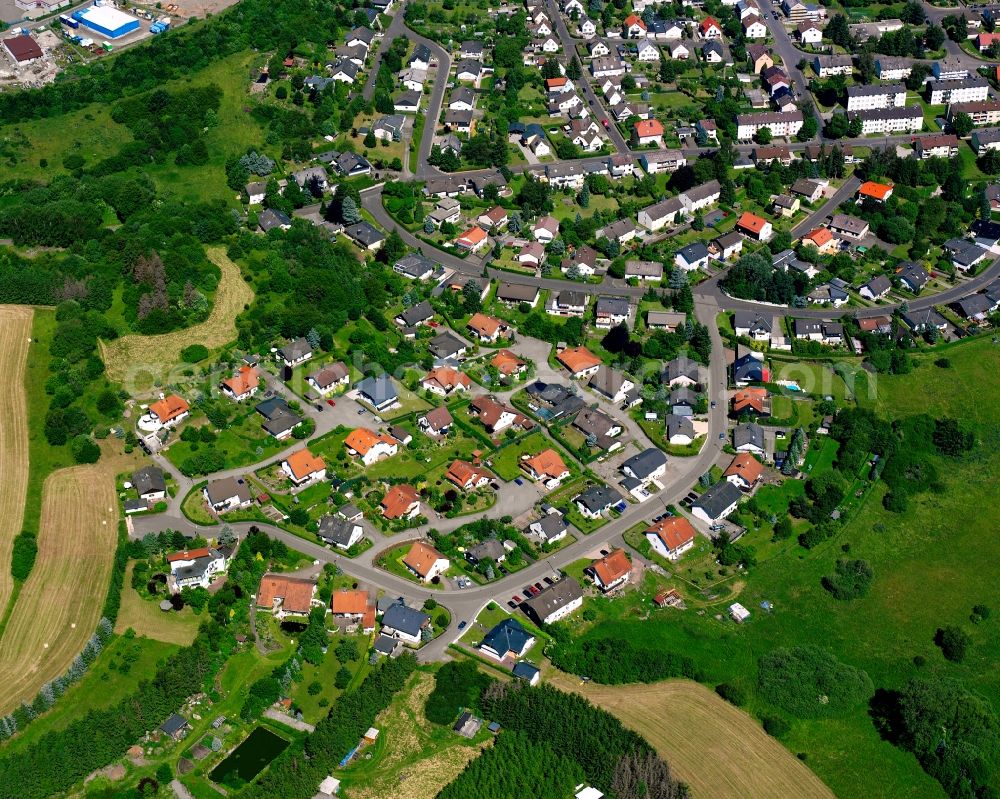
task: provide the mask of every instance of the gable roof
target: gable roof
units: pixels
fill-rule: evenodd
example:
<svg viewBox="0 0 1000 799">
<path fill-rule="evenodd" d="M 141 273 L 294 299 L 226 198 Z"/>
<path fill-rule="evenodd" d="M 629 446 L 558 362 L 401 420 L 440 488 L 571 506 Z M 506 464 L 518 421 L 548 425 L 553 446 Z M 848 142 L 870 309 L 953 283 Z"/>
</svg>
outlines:
<svg viewBox="0 0 1000 799">
<path fill-rule="evenodd" d="M 371 399 L 376 406 L 397 398 L 398 393 L 390 376 L 385 373 L 375 376 L 370 376 L 361 381 L 356 385 L 356 389 L 362 394 Z"/>
<path fill-rule="evenodd" d="M 623 549 L 619 548 L 614 550 L 606 556 L 596 561 L 592 565 L 594 572 L 601 584 L 606 586 L 627 575 L 631 572 L 631 562 Z"/>
<path fill-rule="evenodd" d="M 368 592 L 360 590 L 339 590 L 334 592 L 331 597 L 331 609 L 334 614 L 363 614 L 368 608 L 371 603 Z"/>
<path fill-rule="evenodd" d="M 669 552 L 677 549 L 695 538 L 696 531 L 686 518 L 678 516 L 671 516 L 647 527 L 644 533 L 657 535 Z"/>
<path fill-rule="evenodd" d="M 175 394 L 171 394 L 149 405 L 149 411 L 155 415 L 162 423 L 166 423 L 189 411 L 189 405 L 184 399 Z"/>
<path fill-rule="evenodd" d="M 723 477 L 738 476 L 749 485 L 753 485 L 763 474 L 764 468 L 762 464 L 758 461 L 749 453 L 739 453 L 734 458 L 730 465 L 724 473 Z"/>
<path fill-rule="evenodd" d="M 395 445 L 396 441 L 385 435 L 377 434 L 369 429 L 361 427 L 351 431 L 345 439 L 345 446 L 353 450 L 363 456 L 369 452 L 375 445 L 381 442 L 390 445 Z"/>
<path fill-rule="evenodd" d="M 259 383 L 259 373 L 255 367 L 245 364 L 240 367 L 235 375 L 222 381 L 222 384 L 226 387 L 236 396 L 240 396 L 258 387 Z"/>
<path fill-rule="evenodd" d="M 533 637 L 521 624 L 517 619 L 508 617 L 496 624 L 482 639 L 481 647 L 487 647 L 503 656 L 510 652 L 521 653 Z"/>
<path fill-rule="evenodd" d="M 311 605 L 311 601 L 316 584 L 310 580 L 274 574 L 265 574 L 262 578 L 257 594 L 256 603 L 258 607 L 272 607 L 276 599 L 281 599 L 281 607 L 285 612 L 300 613 L 308 613 Z"/>
<path fill-rule="evenodd" d="M 303 479 L 326 468 L 324 460 L 320 457 L 313 455 L 308 448 L 303 448 L 292 453 L 286 458 L 286 462 L 295 478 L 299 480 Z"/>
<path fill-rule="evenodd" d="M 467 327 L 481 336 L 491 338 L 497 334 L 503 324 L 502 320 L 477 312 L 468 320 Z"/>
<path fill-rule="evenodd" d="M 429 544 L 422 541 L 415 541 L 403 560 L 404 564 L 422 577 L 427 577 L 436 562 L 445 557 Z"/>
<path fill-rule="evenodd" d="M 388 627 L 412 636 L 418 636 L 421 630 L 430 620 L 430 616 L 421 611 L 401 603 L 395 603 L 385 610 L 382 622 L 384 627 Z"/>
<path fill-rule="evenodd" d="M 447 407 L 441 406 L 430 410 L 424 417 L 427 423 L 433 430 L 438 431 L 445 428 L 453 423 L 453 418 Z"/>
<path fill-rule="evenodd" d="M 761 217 L 749 212 L 743 212 L 738 221 L 737 226 L 743 229 L 748 230 L 755 234 L 760 234 L 768 223 Z"/>
<path fill-rule="evenodd" d="M 858 195 L 864 197 L 869 197 L 879 201 L 883 201 L 891 195 L 893 188 L 892 186 L 871 181 L 866 181 L 858 188 Z"/>
<path fill-rule="evenodd" d="M 726 509 L 738 502 L 743 495 L 737 487 L 725 480 L 722 480 L 706 490 L 691 506 L 702 509 L 710 519 L 718 519 Z"/>
<path fill-rule="evenodd" d="M 526 465 L 535 473 L 543 477 L 558 478 L 565 474 L 568 470 L 560 455 L 554 449 L 549 448 L 521 461 Z"/>
<path fill-rule="evenodd" d="M 309 376 L 320 388 L 325 388 L 342 380 L 349 375 L 347 365 L 339 361 L 328 365 L 320 369 Z"/>
<path fill-rule="evenodd" d="M 623 470 L 627 469 L 633 473 L 638 479 L 644 479 L 650 475 L 659 468 L 665 465 L 667 461 L 667 457 L 660 449 L 651 447 L 623 461 L 621 467 Z"/>
<path fill-rule="evenodd" d="M 557 354 L 557 360 L 574 374 L 600 365 L 603 362 L 596 356 L 584 347 L 565 348 Z"/>
</svg>

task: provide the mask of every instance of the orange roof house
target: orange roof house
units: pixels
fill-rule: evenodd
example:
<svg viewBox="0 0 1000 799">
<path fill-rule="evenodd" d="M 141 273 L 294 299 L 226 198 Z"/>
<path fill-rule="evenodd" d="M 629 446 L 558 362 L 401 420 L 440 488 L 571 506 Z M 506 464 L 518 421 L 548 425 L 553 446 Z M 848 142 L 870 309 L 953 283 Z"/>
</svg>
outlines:
<svg viewBox="0 0 1000 799">
<path fill-rule="evenodd" d="M 516 356 L 513 352 L 508 349 L 500 349 L 492 358 L 491 363 L 501 375 L 509 376 L 518 372 L 527 365 L 526 362 Z"/>
<path fill-rule="evenodd" d="M 760 480 L 764 470 L 764 466 L 749 453 L 740 453 L 734 457 L 730 465 L 724 473 L 724 478 L 738 487 L 750 489 Z"/>
<path fill-rule="evenodd" d="M 366 428 L 357 428 L 350 433 L 346 438 L 344 443 L 346 447 L 364 457 L 375 445 L 381 442 L 390 445 L 396 445 L 395 440 L 388 436 L 383 434 L 377 434 Z"/>
<path fill-rule="evenodd" d="M 421 382 L 427 388 L 448 394 L 455 390 L 469 390 L 472 386 L 470 378 L 466 375 L 451 367 L 442 366 L 431 370 Z"/>
<path fill-rule="evenodd" d="M 464 490 L 477 487 L 484 480 L 488 481 L 490 475 L 486 470 L 461 459 L 456 459 L 450 465 L 445 475 L 447 479 L 458 487 Z"/>
<path fill-rule="evenodd" d="M 161 424 L 166 424 L 189 412 L 189 405 L 184 399 L 175 394 L 172 394 L 149 405 L 149 412 L 153 415 L 157 417 Z"/>
<path fill-rule="evenodd" d="M 767 410 L 767 405 L 768 393 L 766 389 L 758 387 L 747 387 L 737 390 L 734 394 L 732 400 L 732 409 L 735 414 L 740 414 L 745 411 L 750 411 L 760 414 L 765 414 Z"/>
<path fill-rule="evenodd" d="M 383 516 L 388 519 L 397 519 L 415 513 L 414 504 L 419 505 L 419 494 L 415 488 L 405 483 L 391 487 L 379 505 Z"/>
<path fill-rule="evenodd" d="M 257 607 L 279 609 L 280 613 L 308 614 L 316 584 L 310 580 L 274 574 L 266 574 L 262 577 L 256 600 Z"/>
<path fill-rule="evenodd" d="M 331 599 L 331 610 L 336 615 L 360 615 L 364 614 L 370 604 L 370 600 L 367 592 L 360 590 L 342 590 L 333 592 Z"/>
<path fill-rule="evenodd" d="M 640 17 L 633 13 L 624 19 L 624 28 L 627 29 L 637 25 L 643 30 L 647 30 L 647 25 Z"/>
<path fill-rule="evenodd" d="M 466 231 L 455 240 L 458 247 L 475 251 L 484 244 L 487 238 L 487 233 L 477 225 L 476 225 Z"/>
<path fill-rule="evenodd" d="M 635 129 L 638 137 L 641 141 L 648 138 L 662 137 L 664 134 L 664 129 L 662 123 L 656 119 L 650 120 L 640 120 L 635 123 Z"/>
<path fill-rule="evenodd" d="M 614 550 L 606 556 L 594 562 L 591 567 L 595 576 L 595 581 L 603 591 L 607 591 L 628 581 L 631 570 L 631 564 L 624 550 L 619 548 Z"/>
<path fill-rule="evenodd" d="M 602 363 L 600 359 L 584 347 L 565 348 L 557 354 L 557 360 L 571 372 L 575 376 L 593 369 L 597 369 Z"/>
<path fill-rule="evenodd" d="M 568 77 L 554 77 L 545 80 L 547 90 L 550 91 L 564 87 L 568 82 Z"/>
<path fill-rule="evenodd" d="M 881 203 L 886 201 L 891 197 L 893 190 L 893 186 L 872 181 L 866 181 L 858 188 L 858 196 L 859 200 L 869 199 Z"/>
<path fill-rule="evenodd" d="M 535 455 L 521 461 L 522 467 L 530 471 L 536 479 L 545 480 L 560 480 L 570 472 L 559 454 L 550 448 L 542 451 Z"/>
<path fill-rule="evenodd" d="M 433 547 L 422 541 L 416 541 L 403 559 L 403 563 L 416 574 L 424 580 L 432 579 L 435 574 L 447 569 L 447 565 L 441 570 L 441 562 L 448 564 L 448 559 Z"/>
<path fill-rule="evenodd" d="M 235 398 L 241 398 L 252 393 L 258 388 L 259 382 L 259 372 L 255 367 L 245 364 L 240 367 L 236 375 L 222 381 L 223 388 L 228 390 Z"/>
<path fill-rule="evenodd" d="M 824 227 L 819 227 L 812 230 L 803 237 L 803 241 L 811 244 L 820 250 L 829 247 L 834 241 L 834 236 L 828 228 Z"/>
<path fill-rule="evenodd" d="M 294 452 L 287 457 L 285 462 L 288 466 L 288 470 L 294 481 L 301 481 L 316 473 L 325 472 L 325 463 L 322 458 L 314 455 L 310 452 L 308 448 L 303 448 Z"/>
<path fill-rule="evenodd" d="M 760 238 L 771 224 L 766 219 L 749 212 L 743 212 L 737 222 L 737 228 L 752 235 L 756 238 Z"/>
<path fill-rule="evenodd" d="M 654 545 L 654 548 L 659 549 L 651 539 L 656 538 L 668 554 L 678 555 L 684 550 L 693 545 L 696 533 L 692 525 L 684 517 L 674 516 L 662 520 L 645 529 L 645 533 Z"/>
<path fill-rule="evenodd" d="M 480 339 L 493 340 L 504 331 L 500 329 L 505 327 L 504 323 L 499 319 L 477 312 L 469 320 L 467 324 L 467 328 L 474 332 Z"/>
</svg>

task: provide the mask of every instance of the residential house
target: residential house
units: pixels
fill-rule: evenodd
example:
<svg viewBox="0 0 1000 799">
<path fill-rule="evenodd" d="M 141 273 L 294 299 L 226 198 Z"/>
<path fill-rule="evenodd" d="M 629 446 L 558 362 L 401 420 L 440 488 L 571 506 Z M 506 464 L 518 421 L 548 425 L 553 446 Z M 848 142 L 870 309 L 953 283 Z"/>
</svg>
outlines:
<svg viewBox="0 0 1000 799">
<path fill-rule="evenodd" d="M 647 527 L 644 533 L 654 552 L 671 561 L 676 561 L 686 552 L 694 546 L 696 534 L 694 527 L 685 518 L 678 516 L 670 516 Z"/>
<path fill-rule="evenodd" d="M 741 25 L 744 37 L 748 40 L 754 40 L 765 39 L 768 34 L 767 28 L 758 16 L 752 14 L 745 17 L 741 20 Z"/>
<path fill-rule="evenodd" d="M 528 367 L 528 363 L 518 357 L 511 351 L 507 349 L 500 349 L 494 355 L 490 362 L 500 375 L 507 378 L 524 373 Z"/>
<path fill-rule="evenodd" d="M 769 49 L 765 45 L 757 44 L 751 44 L 746 47 L 748 63 L 754 74 L 759 74 L 765 69 L 774 66 L 774 62 Z"/>
<path fill-rule="evenodd" d="M 388 490 L 380 504 L 379 508 L 383 517 L 390 520 L 405 519 L 412 519 L 420 514 L 420 503 L 419 494 L 415 488 L 406 484 L 398 484 L 393 486 Z"/>
<path fill-rule="evenodd" d="M 896 278 L 905 289 L 915 294 L 920 292 L 930 279 L 930 275 L 924 267 L 911 261 L 906 261 L 898 265 L 895 271 Z"/>
<path fill-rule="evenodd" d="M 686 323 L 687 317 L 685 313 L 679 312 L 649 310 L 646 314 L 646 327 L 650 330 L 657 330 L 662 329 L 671 332 L 676 332 L 678 328 Z"/>
<path fill-rule="evenodd" d="M 479 543 L 475 544 L 465 551 L 465 556 L 467 561 L 474 565 L 481 563 L 500 563 L 504 561 L 506 557 L 507 551 L 503 543 L 493 537 Z"/>
<path fill-rule="evenodd" d="M 593 576 L 594 582 L 602 593 L 608 593 L 628 583 L 631 575 L 631 562 L 623 549 L 619 548 L 612 551 L 607 555 L 593 562 L 588 569 Z"/>
<path fill-rule="evenodd" d="M 148 503 L 152 503 L 166 498 L 167 492 L 165 477 L 163 471 L 158 467 L 149 465 L 134 472 L 131 476 L 130 481 L 137 494 L 138 498 Z"/>
<path fill-rule="evenodd" d="M 737 357 L 732 366 L 733 383 L 739 386 L 746 385 L 751 382 L 768 382 L 770 378 L 770 373 L 763 362 L 761 353 L 750 352 Z"/>
<path fill-rule="evenodd" d="M 616 439 L 622 433 L 622 427 L 619 422 L 602 411 L 595 409 L 586 408 L 578 412 L 573 420 L 572 425 L 584 434 L 588 440 L 593 441 L 595 446 L 605 452 L 611 452 L 621 447 L 622 443 Z"/>
<path fill-rule="evenodd" d="M 280 620 L 288 616 L 308 616 L 318 584 L 309 579 L 269 573 L 263 576 L 255 598 L 256 606 L 259 610 L 267 610 Z"/>
<path fill-rule="evenodd" d="M 369 376 L 356 384 L 355 389 L 358 394 L 359 399 L 370 404 L 378 413 L 397 404 L 398 400 L 398 393 L 392 378 L 387 374 L 383 373 L 375 376 Z"/>
<path fill-rule="evenodd" d="M 281 464 L 281 470 L 286 474 L 293 485 L 299 488 L 324 480 L 326 476 L 326 467 L 323 459 L 312 454 L 308 448 L 303 448 L 290 454 Z"/>
<path fill-rule="evenodd" d="M 411 253 L 404 256 L 393 264 L 393 271 L 407 278 L 415 280 L 426 280 L 430 278 L 438 267 L 437 263 L 419 253 Z"/>
<path fill-rule="evenodd" d="M 493 397 L 482 395 L 472 399 L 469 408 L 469 412 L 476 417 L 488 432 L 495 435 L 512 426 L 525 427 L 528 420 L 523 416 L 513 409 L 499 402 Z"/>
<path fill-rule="evenodd" d="M 564 577 L 525 601 L 524 608 L 528 616 L 538 624 L 551 624 L 564 618 L 581 606 L 583 599 L 583 592 L 578 582 L 573 577 Z"/>
<path fill-rule="evenodd" d="M 691 504 L 691 511 L 694 516 L 711 525 L 719 524 L 734 511 L 742 498 L 742 492 L 730 482 L 722 480 L 708 489 Z"/>
<path fill-rule="evenodd" d="M 616 404 L 620 404 L 631 389 L 635 387 L 635 382 L 622 372 L 602 364 L 591 377 L 588 383 L 590 387 Z"/>
<path fill-rule="evenodd" d="M 602 329 L 607 329 L 628 322 L 630 313 L 629 297 L 619 296 L 600 295 L 595 304 L 595 327 Z"/>
<path fill-rule="evenodd" d="M 661 377 L 662 381 L 671 389 L 704 385 L 707 381 L 705 368 L 699 364 L 682 356 L 678 356 L 667 363 Z"/>
<path fill-rule="evenodd" d="M 560 513 L 556 512 L 547 514 L 535 521 L 529 524 L 526 530 L 527 534 L 534 536 L 543 544 L 550 544 L 564 539 L 568 533 L 568 524 Z"/>
<path fill-rule="evenodd" d="M 532 233 L 535 239 L 540 243 L 544 245 L 551 243 L 559 234 L 559 221 L 550 216 L 541 216 L 535 223 L 532 228 Z"/>
<path fill-rule="evenodd" d="M 382 232 L 366 221 L 363 220 L 345 228 L 344 233 L 355 245 L 364 250 L 372 252 L 377 251 L 385 241 L 386 237 Z"/>
<path fill-rule="evenodd" d="M 769 416 L 771 412 L 770 397 L 767 389 L 758 387 L 745 387 L 736 390 L 731 400 L 732 415 L 737 418 L 748 414 L 759 416 Z"/>
<path fill-rule="evenodd" d="M 362 590 L 355 590 L 346 589 L 334 591 L 331 597 L 331 611 L 334 618 L 348 620 L 359 624 L 362 631 L 366 633 L 374 632 L 375 627 L 376 607 L 368 593 Z"/>
<path fill-rule="evenodd" d="M 469 319 L 466 327 L 476 340 L 486 343 L 492 343 L 509 335 L 510 331 L 509 327 L 505 321 L 478 312 Z"/>
<path fill-rule="evenodd" d="M 699 33 L 703 39 L 721 39 L 723 36 L 723 32 L 719 23 L 714 20 L 711 16 L 707 16 L 699 25 Z"/>
<path fill-rule="evenodd" d="M 344 444 L 350 456 L 359 457 L 364 466 L 370 466 L 382 459 L 396 455 L 398 451 L 398 442 L 393 438 L 385 434 L 376 433 L 368 428 L 355 428 L 345 439 Z"/>
<path fill-rule="evenodd" d="M 690 416 L 671 413 L 666 415 L 664 419 L 665 425 L 665 437 L 668 443 L 672 445 L 686 446 L 692 444 L 698 436 Z"/>
<path fill-rule="evenodd" d="M 509 220 L 508 212 L 502 206 L 496 206 L 488 211 L 483 213 L 478 217 L 477 222 L 479 226 L 487 230 L 498 230 L 506 226 Z"/>
<path fill-rule="evenodd" d="M 800 207 L 800 201 L 798 197 L 793 197 L 789 195 L 780 194 L 773 197 L 773 205 L 774 211 L 782 217 L 789 218 L 795 215 L 798 211 Z"/>
<path fill-rule="evenodd" d="M 501 302 L 509 306 L 518 306 L 522 304 L 527 304 L 530 308 L 534 308 L 538 303 L 540 292 L 536 286 L 518 283 L 501 282 L 497 289 L 496 299 Z"/>
<path fill-rule="evenodd" d="M 829 229 L 834 233 L 847 238 L 857 240 L 864 238 L 870 234 L 870 227 L 868 222 L 860 218 L 840 213 L 833 215 L 829 224 Z"/>
<path fill-rule="evenodd" d="M 517 619 L 508 617 L 499 622 L 484 636 L 479 648 L 480 653 L 499 661 L 523 657 L 535 643 L 535 637 L 525 630 Z"/>
<path fill-rule="evenodd" d="M 739 452 L 747 452 L 758 455 L 764 456 L 764 433 L 763 429 L 760 425 L 748 422 L 736 425 L 733 429 L 733 436 L 734 448 Z"/>
<path fill-rule="evenodd" d="M 581 515 L 589 519 L 598 519 L 613 506 L 624 500 L 621 494 L 615 489 L 602 485 L 595 485 L 589 487 L 573 500 Z"/>
<path fill-rule="evenodd" d="M 418 419 L 418 426 L 426 433 L 435 437 L 447 434 L 453 423 L 453 417 L 447 408 L 443 406 L 429 411 Z"/>
<path fill-rule="evenodd" d="M 542 451 L 533 456 L 527 457 L 520 461 L 521 468 L 534 480 L 542 483 L 548 488 L 553 488 L 570 475 L 570 471 L 558 453 L 550 448 Z"/>
<path fill-rule="evenodd" d="M 819 227 L 810 231 L 802 237 L 802 243 L 811 245 L 816 248 L 820 254 L 834 254 L 840 250 L 840 239 L 835 236 L 828 227 Z"/>
<path fill-rule="evenodd" d="M 814 203 L 823 196 L 823 185 L 815 181 L 803 178 L 795 180 L 791 187 L 792 194 L 800 196 L 809 202 Z"/>
<path fill-rule="evenodd" d="M 663 143 L 664 130 L 661 122 L 655 118 L 650 120 L 639 120 L 633 125 L 639 146 L 646 146 L 650 144 L 655 144 L 662 147 Z"/>
<path fill-rule="evenodd" d="M 320 394 L 325 396 L 340 388 L 346 388 L 350 381 L 350 375 L 348 367 L 343 362 L 339 361 L 323 367 L 307 377 L 307 383 Z"/>
<path fill-rule="evenodd" d="M 325 515 L 321 517 L 318 524 L 317 535 L 321 540 L 342 550 L 348 550 L 363 539 L 363 527 L 355 521 L 348 520 L 340 516 Z"/>
<path fill-rule="evenodd" d="M 431 625 L 431 619 L 429 615 L 417 609 L 409 607 L 400 601 L 391 605 L 383 614 L 381 635 L 413 645 L 420 643 L 422 636 L 422 631 Z"/>
<path fill-rule="evenodd" d="M 422 388 L 439 396 L 446 397 L 458 392 L 469 391 L 472 387 L 472 382 L 468 376 L 451 367 L 440 366 L 431 370 L 421 381 Z"/>
<path fill-rule="evenodd" d="M 410 328 L 425 325 L 434 318 L 434 311 L 428 300 L 424 300 L 405 309 L 399 314 L 395 318 L 396 323 L 405 328 Z"/>
<path fill-rule="evenodd" d="M 190 415 L 190 406 L 184 399 L 175 394 L 169 394 L 150 404 L 144 418 L 145 426 L 155 429 L 176 427 Z"/>
<path fill-rule="evenodd" d="M 463 491 L 470 491 L 488 485 L 492 477 L 489 471 L 482 467 L 457 458 L 449 465 L 444 477 Z"/>
<path fill-rule="evenodd" d="M 448 330 L 431 339 L 428 343 L 428 351 L 439 361 L 453 362 L 463 358 L 467 351 L 467 344 Z"/>
<path fill-rule="evenodd" d="M 529 242 L 522 246 L 518 254 L 517 259 L 520 264 L 538 267 L 541 263 L 545 256 L 544 246 L 538 242 Z"/>
<path fill-rule="evenodd" d="M 242 364 L 234 375 L 221 381 L 220 386 L 223 394 L 233 401 L 241 402 L 254 396 L 258 390 L 260 379 L 260 374 L 257 368 L 248 364 Z"/>
<path fill-rule="evenodd" d="M 675 253 L 674 262 L 677 267 L 686 271 L 693 271 L 699 269 L 707 268 L 710 258 L 710 253 L 708 248 L 702 241 L 696 241 L 681 248 Z"/>
<path fill-rule="evenodd" d="M 641 282 L 656 281 L 660 281 L 663 276 L 663 264 L 655 261 L 646 261 L 630 259 L 625 263 L 625 278 L 637 280 Z"/>
<path fill-rule="evenodd" d="M 886 297 L 892 288 L 892 284 L 888 277 L 881 275 L 877 275 L 866 282 L 859 287 L 858 292 L 861 297 L 870 300 L 880 300 Z"/>
<path fill-rule="evenodd" d="M 735 311 L 733 321 L 734 332 L 737 336 L 747 337 L 757 341 L 769 341 L 772 333 L 771 318 L 754 311 Z"/>
<path fill-rule="evenodd" d="M 277 440 L 283 440 L 289 437 L 296 426 L 302 422 L 302 417 L 292 412 L 286 401 L 282 397 L 275 396 L 258 403 L 255 407 L 255 411 L 265 418 L 262 427 Z"/>
<path fill-rule="evenodd" d="M 724 479 L 742 491 L 750 491 L 757 486 L 763 477 L 764 467 L 753 455 L 747 452 L 743 452 L 736 455 L 730 465 L 723 474 Z"/>
<path fill-rule="evenodd" d="M 953 134 L 939 134 L 917 138 L 914 144 L 914 156 L 920 159 L 924 159 L 933 157 L 950 158 L 957 156 L 960 143 L 959 138 Z"/>
<path fill-rule="evenodd" d="M 579 291 L 567 290 L 552 294 L 549 303 L 546 308 L 546 312 L 552 315 L 581 317 L 585 314 L 589 295 Z"/>
<path fill-rule="evenodd" d="M 488 244 L 488 236 L 486 232 L 477 225 L 475 225 L 461 234 L 455 241 L 455 245 L 459 248 L 472 253 L 476 253 Z"/>
<path fill-rule="evenodd" d="M 796 135 L 802 127 L 803 115 L 799 109 L 794 111 L 760 112 L 737 115 L 737 139 L 742 142 L 750 142 L 762 128 L 768 128 L 773 137 L 790 137 Z"/>
<path fill-rule="evenodd" d="M 214 577 L 226 570 L 232 553 L 228 550 L 205 547 L 196 549 L 169 553 L 165 555 L 170 567 L 170 574 L 167 585 L 171 593 L 178 593 L 184 588 L 209 588 Z"/>
<path fill-rule="evenodd" d="M 737 228 L 740 232 L 749 237 L 759 241 L 768 241 L 772 235 L 772 228 L 771 223 L 761 217 L 749 212 L 743 212 L 737 222 Z"/>
<path fill-rule="evenodd" d="M 667 458 L 666 454 L 660 449 L 651 447 L 625 460 L 621 465 L 621 469 L 624 474 L 644 484 L 656 480 L 664 475 L 666 470 Z"/>
<path fill-rule="evenodd" d="M 602 361 L 583 346 L 573 348 L 566 348 L 558 352 L 556 358 L 570 373 L 573 378 L 578 379 L 588 378 L 595 374 L 602 365 Z"/>
</svg>

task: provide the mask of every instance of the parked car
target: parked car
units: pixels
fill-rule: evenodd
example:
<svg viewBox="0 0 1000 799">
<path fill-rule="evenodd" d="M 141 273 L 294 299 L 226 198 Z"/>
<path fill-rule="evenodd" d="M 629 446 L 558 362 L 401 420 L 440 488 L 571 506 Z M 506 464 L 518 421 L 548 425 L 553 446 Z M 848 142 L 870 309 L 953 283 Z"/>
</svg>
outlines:
<svg viewBox="0 0 1000 799">
<path fill-rule="evenodd" d="M 326 402 L 330 407 L 334 407 L 337 405 L 336 404 L 335 400 L 331 399 L 327 399 Z"/>
<path fill-rule="evenodd" d="M 321 412 L 325 410 L 324 406 L 320 403 L 316 403 L 314 407 L 317 411 Z"/>
<path fill-rule="evenodd" d="M 525 485 L 524 484 L 523 480 L 520 478 L 516 478 L 514 481 L 516 485 L 521 486 Z"/>
<path fill-rule="evenodd" d="M 544 586 L 541 582 L 537 582 L 533 585 L 540 591 L 543 590 Z"/>
<path fill-rule="evenodd" d="M 725 440 L 726 438 L 726 434 L 724 433 L 720 433 L 719 436 L 719 440 Z"/>
<path fill-rule="evenodd" d="M 357 413 L 359 415 L 364 415 L 367 413 L 366 409 L 360 407 Z"/>
<path fill-rule="evenodd" d="M 464 629 L 467 625 L 467 621 L 463 620 L 459 624 L 457 629 L 460 630 Z"/>
</svg>

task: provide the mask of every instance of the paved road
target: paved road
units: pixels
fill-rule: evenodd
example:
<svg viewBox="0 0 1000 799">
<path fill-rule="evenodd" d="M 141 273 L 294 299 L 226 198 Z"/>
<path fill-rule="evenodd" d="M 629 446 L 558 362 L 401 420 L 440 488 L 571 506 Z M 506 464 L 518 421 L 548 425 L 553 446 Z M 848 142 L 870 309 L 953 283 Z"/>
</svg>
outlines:
<svg viewBox="0 0 1000 799">
<path fill-rule="evenodd" d="M 390 25 L 383 33 L 375 56 L 371 59 L 369 72 L 362 93 L 365 100 L 370 101 L 373 95 L 375 83 L 383 55 L 390 47 L 394 39 L 407 33 L 403 18 L 403 8 L 399 8 L 393 16 Z"/>
<path fill-rule="evenodd" d="M 438 125 L 445 91 L 450 78 L 451 59 L 447 51 L 439 44 L 418 34 L 407 27 L 406 32 L 408 38 L 412 41 L 425 44 L 436 58 L 438 65 L 424 123 L 422 138 L 419 144 L 416 175 L 418 179 L 424 180 L 435 175 L 444 174 L 428 163 L 433 144 L 435 132 Z M 397 14 L 402 17 L 402 8 Z"/>
<path fill-rule="evenodd" d="M 791 229 L 792 238 L 799 238 L 810 231 L 828 217 L 832 215 L 841 204 L 854 195 L 861 184 L 860 179 L 852 175 L 836 193 L 806 219 Z"/>
</svg>

